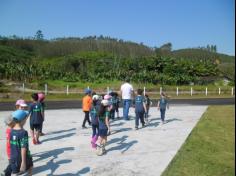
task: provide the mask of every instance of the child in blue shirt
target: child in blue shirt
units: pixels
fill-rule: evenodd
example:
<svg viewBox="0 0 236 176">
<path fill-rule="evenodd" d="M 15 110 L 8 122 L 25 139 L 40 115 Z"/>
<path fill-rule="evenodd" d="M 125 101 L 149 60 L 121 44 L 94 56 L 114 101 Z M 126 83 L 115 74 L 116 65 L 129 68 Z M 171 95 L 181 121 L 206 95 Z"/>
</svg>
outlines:
<svg viewBox="0 0 236 176">
<path fill-rule="evenodd" d="M 139 119 L 142 124 L 142 128 L 143 127 L 145 126 L 144 117 L 144 113 L 146 112 L 146 108 L 145 99 L 142 95 L 143 92 L 142 89 L 138 89 L 137 92 L 137 96 L 135 98 L 135 115 L 136 113 L 135 122 L 135 129 L 138 130 L 139 123 Z"/>
<path fill-rule="evenodd" d="M 33 144 L 40 144 L 39 137 L 40 130 L 43 122 L 44 121 L 43 110 L 42 106 L 40 102 L 38 102 L 38 95 L 39 94 L 35 93 L 31 95 L 33 102 L 29 107 L 30 119 L 30 124 L 31 134 L 33 142 Z"/>
<path fill-rule="evenodd" d="M 28 114 L 26 111 L 22 110 L 17 110 L 12 113 L 13 120 L 15 121 L 15 124 L 11 131 L 10 138 L 11 151 L 10 158 L 10 162 L 13 175 L 14 174 L 18 175 L 23 174 L 28 171 L 28 175 L 32 175 L 32 171 L 33 165 L 32 157 L 29 150 L 28 137 L 28 133 L 23 127 L 27 119 Z"/>
<path fill-rule="evenodd" d="M 166 123 L 165 122 L 165 116 L 166 108 L 169 109 L 169 104 L 167 98 L 167 97 L 164 92 L 161 92 L 161 97 L 159 101 L 158 102 L 158 106 L 157 104 L 158 110 L 160 110 L 162 124 Z"/>
</svg>

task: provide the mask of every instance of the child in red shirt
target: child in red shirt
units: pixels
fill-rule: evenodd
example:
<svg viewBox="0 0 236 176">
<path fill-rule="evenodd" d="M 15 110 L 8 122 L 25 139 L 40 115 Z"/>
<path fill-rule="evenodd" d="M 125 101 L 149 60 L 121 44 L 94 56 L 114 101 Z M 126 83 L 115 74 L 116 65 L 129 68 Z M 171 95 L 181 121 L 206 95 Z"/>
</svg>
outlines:
<svg viewBox="0 0 236 176">
<path fill-rule="evenodd" d="M 9 163 L 6 169 L 4 170 L 5 176 L 11 176 L 12 171 L 10 163 L 10 157 L 11 153 L 10 146 L 10 139 L 11 129 L 14 127 L 15 123 L 12 117 L 13 116 L 9 116 L 4 120 L 5 124 L 9 127 L 6 128 L 6 151 Z"/>
</svg>

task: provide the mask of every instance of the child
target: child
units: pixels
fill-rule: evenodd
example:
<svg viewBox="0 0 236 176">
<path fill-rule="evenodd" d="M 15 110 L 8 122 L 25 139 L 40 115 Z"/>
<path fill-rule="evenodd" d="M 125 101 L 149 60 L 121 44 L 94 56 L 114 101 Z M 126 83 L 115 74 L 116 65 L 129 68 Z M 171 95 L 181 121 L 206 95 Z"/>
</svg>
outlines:
<svg viewBox="0 0 236 176">
<path fill-rule="evenodd" d="M 119 118 L 119 103 L 118 94 L 116 92 L 112 92 L 110 93 L 111 97 L 111 101 L 112 105 L 111 112 L 111 119 L 114 119 L 115 117 L 115 112 L 117 112 L 117 118 Z"/>
<path fill-rule="evenodd" d="M 136 113 L 135 122 L 135 129 L 138 130 L 139 123 L 139 119 L 141 121 L 142 125 L 143 128 L 145 126 L 144 117 L 144 113 L 147 112 L 146 107 L 145 101 L 143 96 L 142 95 L 142 89 L 138 89 L 137 92 L 137 96 L 135 98 L 135 115 Z"/>
<path fill-rule="evenodd" d="M 99 126 L 98 119 L 99 103 L 98 105 L 99 100 L 99 96 L 97 95 L 93 95 L 92 100 L 93 100 L 93 104 L 91 109 L 90 112 L 92 127 L 92 138 L 91 140 L 92 148 L 96 148 L 96 142 L 98 138 L 98 128 Z"/>
<path fill-rule="evenodd" d="M 108 112 L 109 101 L 107 100 L 102 100 L 101 105 L 99 111 L 99 135 L 97 149 L 97 155 L 100 156 L 104 154 L 106 152 L 105 147 L 107 140 L 107 135 L 109 130 L 110 132 L 109 117 L 109 110 Z"/>
<path fill-rule="evenodd" d="M 10 154 L 11 156 L 10 147 L 10 137 L 11 129 L 14 127 L 15 123 L 12 117 L 13 116 L 8 116 L 4 121 L 7 126 L 8 126 L 6 130 L 6 150 L 9 163 L 9 164 L 5 170 L 4 169 L 5 176 L 11 176 L 12 171 L 10 161 Z"/>
<path fill-rule="evenodd" d="M 160 109 L 161 116 L 161 120 L 163 125 L 165 122 L 165 116 L 166 108 L 169 109 L 169 104 L 167 98 L 167 97 L 164 92 L 161 92 L 161 97 L 159 101 L 158 100 L 158 104 L 157 106 L 159 111 Z"/>
<path fill-rule="evenodd" d="M 43 109 L 41 103 L 38 102 L 38 95 L 39 94 L 35 93 L 31 95 L 33 102 L 30 106 L 29 110 L 30 116 L 30 125 L 32 140 L 33 144 L 40 144 L 39 137 L 39 135 L 40 129 L 44 119 L 43 113 Z"/>
<path fill-rule="evenodd" d="M 39 93 L 38 94 L 38 100 L 41 104 L 42 106 L 43 116 L 43 118 L 44 116 L 43 121 L 40 127 L 39 134 L 40 136 L 44 136 L 45 135 L 42 131 L 43 125 L 43 123 L 45 119 L 45 112 L 44 114 L 45 110 L 45 101 L 44 103 L 45 98 L 45 94 L 41 92 Z"/>
<path fill-rule="evenodd" d="M 32 171 L 33 163 L 32 158 L 30 154 L 28 140 L 28 134 L 26 130 L 25 131 L 23 127 L 27 119 L 28 114 L 26 111 L 22 110 L 17 110 L 12 113 L 12 115 L 13 119 L 15 123 L 15 124 L 11 131 L 10 140 L 11 153 L 10 155 L 11 161 L 11 165 L 12 173 L 18 175 L 28 172 L 28 175 L 32 175 Z"/>
<path fill-rule="evenodd" d="M 26 110 L 27 106 L 26 102 L 24 101 L 26 100 L 20 99 L 18 101 L 17 99 L 15 106 L 17 111 L 17 109 L 19 109 Z"/>
<path fill-rule="evenodd" d="M 148 95 L 149 94 L 145 94 L 145 97 L 146 109 L 147 110 L 144 117 L 145 117 L 145 122 L 148 123 L 149 110 L 151 105 L 152 105 L 152 103 Z"/>
<path fill-rule="evenodd" d="M 85 95 L 82 100 L 82 107 L 85 114 L 84 120 L 83 121 L 82 128 L 86 128 L 85 124 L 87 120 L 90 126 L 91 124 L 89 117 L 89 113 L 91 109 L 92 103 L 91 93 L 91 89 L 87 88 L 86 90 L 85 88 Z"/>
</svg>

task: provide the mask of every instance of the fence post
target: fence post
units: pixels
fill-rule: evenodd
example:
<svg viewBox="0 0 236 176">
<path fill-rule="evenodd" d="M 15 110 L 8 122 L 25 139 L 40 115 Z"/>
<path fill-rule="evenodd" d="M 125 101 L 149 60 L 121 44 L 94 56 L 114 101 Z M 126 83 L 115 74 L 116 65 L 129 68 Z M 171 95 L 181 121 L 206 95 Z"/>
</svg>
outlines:
<svg viewBox="0 0 236 176">
<path fill-rule="evenodd" d="M 205 96 L 206 95 L 207 97 L 208 94 L 208 90 L 206 86 Z"/>
<path fill-rule="evenodd" d="M 160 87 L 160 95 L 162 92 L 162 87 Z"/>
<path fill-rule="evenodd" d="M 221 93 L 221 89 L 219 87 L 219 96 Z"/>
<path fill-rule="evenodd" d="M 143 93 L 145 97 L 146 92 L 145 87 L 144 88 L 144 92 Z"/>
<path fill-rule="evenodd" d="M 179 95 L 179 91 L 177 86 L 176 91 L 176 95 L 178 96 Z"/>
<path fill-rule="evenodd" d="M 23 90 L 23 95 L 25 92 L 25 86 L 24 82 L 22 86 Z"/>
<path fill-rule="evenodd" d="M 46 83 L 45 85 L 45 95 L 47 95 L 48 89 L 48 87 Z"/>
<path fill-rule="evenodd" d="M 234 94 L 234 88 L 232 87 L 231 95 L 233 96 Z"/>
<path fill-rule="evenodd" d="M 109 94 L 109 87 L 107 87 L 107 94 Z"/>
<path fill-rule="evenodd" d="M 66 94 L 69 95 L 69 85 L 67 85 Z"/>
<path fill-rule="evenodd" d="M 190 93 L 192 97 L 193 94 L 193 90 L 191 86 L 191 90 Z"/>
</svg>

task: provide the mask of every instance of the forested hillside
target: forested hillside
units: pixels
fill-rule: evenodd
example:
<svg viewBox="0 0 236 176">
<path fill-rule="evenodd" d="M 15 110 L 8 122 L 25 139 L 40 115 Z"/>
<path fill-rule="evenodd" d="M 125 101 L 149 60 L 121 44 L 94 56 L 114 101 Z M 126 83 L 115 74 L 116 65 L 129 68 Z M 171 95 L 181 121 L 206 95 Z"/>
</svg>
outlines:
<svg viewBox="0 0 236 176">
<path fill-rule="evenodd" d="M 170 43 L 159 48 L 153 48 L 143 45 L 142 43 L 138 44 L 133 42 L 120 40 L 108 37 L 98 36 L 100 37 L 93 36 L 82 38 L 59 38 L 51 40 L 44 40 L 40 38 L 23 39 L 15 36 L 11 37 L 0 37 L 0 78 L 10 80 L 31 82 L 36 80 L 40 81 L 45 80 L 62 80 L 70 82 L 81 81 L 102 82 L 105 80 L 122 80 L 128 76 L 135 82 L 159 84 L 179 85 L 192 83 L 199 84 L 205 84 L 212 83 L 220 79 L 227 78 L 234 84 L 235 78 L 234 79 L 235 71 L 234 67 L 235 63 L 235 57 L 221 54 L 203 49 L 185 49 L 172 51 Z"/>
</svg>

